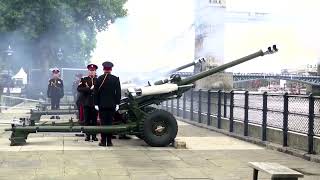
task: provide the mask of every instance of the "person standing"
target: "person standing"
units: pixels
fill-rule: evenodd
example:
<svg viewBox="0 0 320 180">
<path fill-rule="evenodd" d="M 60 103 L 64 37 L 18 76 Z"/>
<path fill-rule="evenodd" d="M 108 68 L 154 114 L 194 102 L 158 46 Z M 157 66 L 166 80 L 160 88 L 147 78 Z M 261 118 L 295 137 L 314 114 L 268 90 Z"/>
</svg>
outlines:
<svg viewBox="0 0 320 180">
<path fill-rule="evenodd" d="M 60 108 L 60 100 L 64 95 L 64 89 L 63 80 L 59 78 L 60 73 L 59 69 L 55 68 L 52 71 L 52 76 L 53 76 L 49 81 L 48 87 L 47 90 L 47 94 L 48 98 L 51 98 L 51 108 L 52 110 L 56 110 Z M 56 115 L 56 119 L 60 119 L 60 117 Z M 49 119 L 54 119 L 54 116 L 53 116 Z"/>
<path fill-rule="evenodd" d="M 112 69 L 114 64 L 108 61 L 107 61 L 102 64 L 103 68 L 104 74 L 98 77 L 97 82 L 95 86 L 95 107 L 98 111 L 99 109 L 99 114 L 102 126 L 108 126 L 112 125 L 113 118 L 115 113 L 119 108 L 120 101 L 121 97 L 121 91 L 120 82 L 119 78 L 111 74 Z M 113 146 L 112 141 L 112 134 L 101 133 L 101 141 L 98 146 L 109 146 Z"/>
<path fill-rule="evenodd" d="M 94 64 L 90 64 L 87 66 L 88 72 L 88 76 L 81 79 L 81 81 L 77 89 L 81 95 L 84 113 L 84 125 L 87 126 L 96 126 L 97 124 L 97 117 L 98 113 L 96 109 L 95 110 L 95 105 L 94 90 L 96 82 L 97 82 L 96 71 L 98 68 L 98 66 Z M 90 135 L 92 136 L 92 140 L 94 141 L 98 141 L 96 134 L 88 134 L 87 132 L 86 136 L 85 141 L 90 141 Z"/>
<path fill-rule="evenodd" d="M 79 120 L 80 124 L 82 124 L 84 122 L 83 117 L 83 109 L 81 101 L 82 100 L 81 95 L 80 91 L 79 93 L 77 89 L 79 85 L 80 83 L 81 85 L 81 79 L 83 76 L 83 74 L 79 74 L 81 73 L 75 75 L 75 79 L 72 85 L 72 92 L 74 100 L 75 105 L 78 111 L 77 116 L 77 117 Z"/>
</svg>

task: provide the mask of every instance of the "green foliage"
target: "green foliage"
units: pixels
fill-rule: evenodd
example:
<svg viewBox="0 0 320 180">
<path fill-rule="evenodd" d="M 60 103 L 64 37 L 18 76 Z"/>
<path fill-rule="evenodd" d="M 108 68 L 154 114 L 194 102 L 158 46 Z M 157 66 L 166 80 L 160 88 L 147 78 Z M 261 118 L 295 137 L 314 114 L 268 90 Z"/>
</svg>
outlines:
<svg viewBox="0 0 320 180">
<path fill-rule="evenodd" d="M 96 36 L 97 32 L 106 30 L 110 22 L 113 22 L 117 18 L 125 16 L 127 12 L 123 7 L 126 0 L 0 0 L 0 39 L 3 39 L 0 43 L 0 50 L 5 50 L 10 43 L 15 51 L 15 55 L 20 53 L 19 58 L 24 58 L 29 61 L 32 61 L 33 66 L 48 68 L 45 66 L 67 66 L 71 67 L 84 65 L 90 59 L 92 50 L 96 47 Z M 62 48 L 63 56 L 61 61 L 58 60 L 57 53 L 59 48 Z"/>
</svg>

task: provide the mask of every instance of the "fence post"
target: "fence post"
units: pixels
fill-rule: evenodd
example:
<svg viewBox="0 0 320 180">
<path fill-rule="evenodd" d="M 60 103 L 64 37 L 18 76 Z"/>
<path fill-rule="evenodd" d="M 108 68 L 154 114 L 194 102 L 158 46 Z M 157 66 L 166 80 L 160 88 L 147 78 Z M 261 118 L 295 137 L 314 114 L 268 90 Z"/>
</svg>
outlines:
<svg viewBox="0 0 320 180">
<path fill-rule="evenodd" d="M 234 90 L 230 91 L 230 113 L 229 117 L 230 115 L 229 120 L 229 131 L 232 132 L 233 132 L 234 122 L 233 112 L 234 108 L 234 91 L 232 91 Z"/>
<path fill-rule="evenodd" d="M 176 115 L 179 116 L 180 116 L 180 101 L 179 103 L 180 99 L 180 98 L 175 99 L 177 100 L 177 104 L 176 107 L 177 105 L 176 109 L 177 107 L 177 111 Z"/>
<path fill-rule="evenodd" d="M 267 105 L 267 92 L 264 92 L 263 95 L 263 101 L 262 114 L 263 112 L 262 117 L 262 141 L 266 141 L 267 139 L 267 110 L 268 112 Z"/>
<path fill-rule="evenodd" d="M 173 104 L 173 99 L 171 99 L 171 113 L 174 114 L 174 110 L 173 106 L 174 102 Z"/>
<path fill-rule="evenodd" d="M 166 102 L 166 111 L 168 111 L 169 110 L 168 105 L 168 99 Z"/>
<path fill-rule="evenodd" d="M 207 99 L 208 97 L 207 102 L 207 125 L 210 126 L 211 124 L 211 92 L 209 89 L 207 92 L 208 94 Z"/>
<path fill-rule="evenodd" d="M 244 113 L 244 136 L 248 136 L 248 118 L 249 102 L 249 92 L 247 91 L 246 90 L 244 95 L 245 95 Z"/>
<path fill-rule="evenodd" d="M 284 99 L 283 120 L 283 146 L 286 146 L 284 147 L 288 146 L 287 142 L 288 130 L 288 113 L 289 115 L 288 106 L 288 93 L 285 93 L 283 97 Z"/>
<path fill-rule="evenodd" d="M 2 107 L 1 106 L 3 105 L 2 100 L 2 93 L 4 92 L 0 92 L 0 114 L 2 111 Z M 3 91 L 2 87 L 1 89 L 0 87 L 0 91 Z"/>
<path fill-rule="evenodd" d="M 202 122 L 201 118 L 201 114 L 202 110 L 201 112 L 202 107 L 201 109 L 202 101 L 202 91 L 200 88 L 198 92 L 199 93 L 198 100 L 198 123 L 201 123 Z"/>
<path fill-rule="evenodd" d="M 314 152 L 314 146 L 313 142 L 314 132 L 314 103 L 315 99 L 312 93 L 309 96 L 309 114 L 308 131 L 308 152 L 309 154 L 313 154 Z"/>
<path fill-rule="evenodd" d="M 183 94 L 183 118 L 187 118 L 185 117 L 186 115 L 186 96 L 187 95 Z"/>
<path fill-rule="evenodd" d="M 228 93 L 224 92 L 224 110 L 223 113 L 224 111 L 223 116 L 225 119 L 227 116 L 227 94 Z"/>
<path fill-rule="evenodd" d="M 217 117 L 217 128 L 219 128 L 220 130 L 221 126 L 221 90 L 219 90 L 218 93 L 218 102 Z"/>
<path fill-rule="evenodd" d="M 190 99 L 191 97 L 190 111 L 190 119 L 192 122 L 193 118 L 193 89 L 191 89 L 191 94 Z"/>
</svg>

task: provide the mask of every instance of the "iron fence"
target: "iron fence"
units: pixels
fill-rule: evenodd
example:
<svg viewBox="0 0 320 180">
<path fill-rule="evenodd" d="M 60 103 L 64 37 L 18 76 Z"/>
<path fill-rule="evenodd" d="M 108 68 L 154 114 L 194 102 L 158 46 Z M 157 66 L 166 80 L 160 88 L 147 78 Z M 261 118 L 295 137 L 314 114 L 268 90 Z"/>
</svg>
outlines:
<svg viewBox="0 0 320 180">
<path fill-rule="evenodd" d="M 16 96 L 11 96 L 1 95 L 0 98 L 0 114 L 2 111 L 2 109 L 8 109 L 6 108 L 11 107 L 23 102 L 22 98 L 21 100 L 22 97 Z"/>
<path fill-rule="evenodd" d="M 320 97 L 314 96 L 311 94 L 308 96 L 300 95 L 278 94 L 258 93 L 251 93 L 247 91 L 237 92 L 232 91 L 228 92 L 216 91 L 192 90 L 187 92 L 180 98 L 176 100 L 172 100 L 162 103 L 162 108 L 172 112 L 175 115 L 201 123 L 205 123 L 208 125 L 212 125 L 211 117 L 215 117 L 217 119 L 216 124 L 217 128 L 221 128 L 221 122 L 222 118 L 229 121 L 229 131 L 233 132 L 234 121 L 242 122 L 244 126 L 243 131 L 243 136 L 248 136 L 248 132 L 249 124 L 254 124 L 262 127 L 262 140 L 266 142 L 267 136 L 267 128 L 269 127 L 281 129 L 283 133 L 283 145 L 287 146 L 288 131 L 296 132 L 305 134 L 308 136 L 309 152 L 313 152 L 313 140 L 314 136 L 320 136 Z"/>
</svg>

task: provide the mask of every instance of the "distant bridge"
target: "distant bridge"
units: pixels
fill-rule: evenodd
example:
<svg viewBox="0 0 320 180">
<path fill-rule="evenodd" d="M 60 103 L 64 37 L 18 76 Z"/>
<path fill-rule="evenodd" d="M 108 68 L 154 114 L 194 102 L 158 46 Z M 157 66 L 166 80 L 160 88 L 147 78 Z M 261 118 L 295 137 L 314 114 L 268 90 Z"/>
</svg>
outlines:
<svg viewBox="0 0 320 180">
<path fill-rule="evenodd" d="M 234 83 L 238 83 L 242 82 L 258 80 L 265 79 L 277 79 L 284 80 L 293 81 L 316 86 L 320 86 L 320 76 L 304 75 L 288 74 L 284 74 L 264 73 L 234 73 L 233 75 L 233 79 Z M 191 72 L 177 72 L 174 74 L 178 74 L 182 77 L 186 77 L 191 76 L 195 73 Z"/>
<path fill-rule="evenodd" d="M 316 86 L 320 86 L 320 76 L 305 75 L 287 74 L 279 74 L 261 73 L 234 73 L 233 76 L 234 83 L 249 81 L 264 79 L 279 79 L 284 80 L 293 81 Z"/>
</svg>

